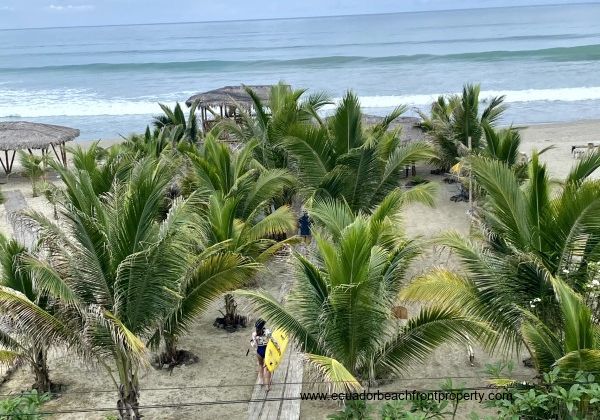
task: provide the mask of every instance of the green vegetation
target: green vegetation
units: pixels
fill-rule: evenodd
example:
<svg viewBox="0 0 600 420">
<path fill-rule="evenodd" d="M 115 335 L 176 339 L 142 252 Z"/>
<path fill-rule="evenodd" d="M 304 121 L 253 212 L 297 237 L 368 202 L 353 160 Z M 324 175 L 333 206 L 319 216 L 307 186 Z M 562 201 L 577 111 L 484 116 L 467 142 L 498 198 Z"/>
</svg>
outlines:
<svg viewBox="0 0 600 420">
<path fill-rule="evenodd" d="M 316 123 L 320 126 L 324 125 L 318 113 L 323 106 L 331 103 L 329 98 L 323 93 L 311 94 L 305 100 L 300 97 L 307 91 L 303 89 L 293 89 L 283 83 L 279 83 L 271 88 L 269 103 L 265 103 L 249 88 L 245 88 L 252 99 L 256 115 L 251 115 L 241 110 L 241 122 L 222 121 L 221 128 L 232 138 L 244 144 L 255 140 L 259 145 L 254 151 L 254 155 L 258 162 L 265 167 L 273 169 L 277 168 L 282 169 L 289 168 L 288 151 L 282 143 L 293 131 L 300 127 L 310 128 Z"/>
<path fill-rule="evenodd" d="M 423 119 L 422 126 L 425 131 L 430 133 L 436 150 L 435 164 L 446 173 L 451 167 L 458 162 L 459 158 L 468 154 L 469 138 L 471 138 L 471 147 L 476 152 L 482 149 L 494 150 L 484 141 L 484 132 L 486 136 L 495 132 L 493 130 L 506 108 L 503 96 L 492 98 L 484 109 L 480 112 L 480 85 L 465 84 L 461 95 L 440 96 L 431 106 L 430 115 L 420 113 Z"/>
<path fill-rule="evenodd" d="M 25 174 L 30 180 L 32 184 L 32 193 L 33 197 L 37 197 L 39 193 L 39 183 L 47 171 L 48 159 L 47 153 L 40 156 L 29 153 L 23 151 L 19 151 L 19 162 Z"/>
<path fill-rule="evenodd" d="M 43 416 L 39 414 L 39 408 L 42 404 L 50 399 L 49 394 L 39 394 L 36 389 L 31 391 L 23 393 L 22 394 L 0 400 L 0 420 L 38 420 L 43 418 Z"/>
<path fill-rule="evenodd" d="M 507 388 L 512 392 L 512 400 L 489 401 L 488 405 L 496 410 L 497 418 L 504 419 L 512 419 L 516 416 L 522 416 L 534 418 L 571 419 L 592 419 L 600 417 L 600 385 L 595 375 L 578 371 L 575 375 L 571 374 L 565 375 L 559 368 L 555 368 L 543 375 L 543 382 L 537 386 L 516 386 Z"/>
<path fill-rule="evenodd" d="M 463 263 L 467 274 L 461 274 L 442 269 L 435 270 L 412 284 L 404 293 L 404 298 L 442 302 L 457 308 L 466 308 L 472 316 L 489 323 L 498 331 L 506 346 L 526 345 L 539 370 L 545 371 L 566 352 L 590 350 L 589 357 L 598 360 L 594 330 L 598 328 L 597 319 L 591 313 L 598 308 L 585 307 L 584 299 L 590 294 L 598 296 L 592 285 L 598 282 L 596 264 L 600 256 L 597 252 L 597 242 L 600 238 L 600 226 L 597 209 L 600 204 L 600 183 L 586 178 L 600 165 L 600 154 L 591 155 L 577 165 L 557 191 L 552 192 L 546 169 L 534 154 L 529 166 L 529 180 L 523 185 L 514 172 L 506 163 L 478 157 L 470 159 L 477 185 L 485 192 L 478 216 L 480 235 L 472 240 L 452 232 L 444 234 L 439 243 L 451 248 Z M 570 344 L 564 349 L 552 348 L 555 359 L 550 360 L 546 354 L 543 360 L 535 355 L 535 342 L 547 337 L 548 330 L 559 331 Z M 571 302 L 565 308 L 567 296 Z"/>
<path fill-rule="evenodd" d="M 270 100 L 264 103 L 249 89 L 256 110 L 251 115 L 240 109 L 237 121 L 221 120 L 210 133 L 200 132 L 193 107 L 187 116 L 179 105 L 154 118 L 153 127 L 112 147 L 70 148 L 74 164 L 69 168 L 21 153 L 22 164 L 35 189 L 48 164 L 61 176 L 61 188 L 48 184 L 43 191 L 55 210 L 55 221 L 33 211 L 26 214 L 26 223 L 38 233 L 38 246 L 32 250 L 0 237 L 1 362 L 26 361 L 34 371 L 36 389 L 47 393 L 52 387 L 46 357 L 51 345 L 60 345 L 106 371 L 113 380 L 120 418 L 139 418 L 139 379 L 152 351 L 161 352 L 160 360 L 176 364 L 180 356 L 179 340 L 214 300 L 232 291 L 249 299 L 272 326 L 286 328 L 306 356 L 313 373 L 336 389 L 359 390 L 404 373 L 444 343 L 477 341 L 490 351 L 526 350 L 540 377 L 522 386 L 503 373 L 503 366 L 489 367 L 493 383 L 511 390 L 515 398 L 492 406 L 500 417 L 593 418 L 599 416 L 597 373 L 600 367 L 600 182 L 589 177 L 600 165 L 600 154 L 588 154 L 560 183 L 550 179 L 536 152 L 527 160 L 519 152 L 520 136 L 515 128 L 497 129 L 504 98 L 495 98 L 481 110 L 478 86 L 465 85 L 462 95 L 438 99 L 422 124 L 434 141 L 403 144 L 392 124 L 406 109 L 400 106 L 375 126 L 365 127 L 358 97 L 347 92 L 328 119 L 318 113 L 330 100 L 321 92 L 303 99 L 304 92 L 279 83 L 272 88 Z M 407 204 L 417 202 L 433 206 L 436 184 L 415 176 L 409 184 L 402 174 L 406 165 L 430 161 L 445 171 L 459 162 L 472 172 L 476 198 L 472 232 L 468 237 L 448 231 L 434 242 L 449 249 L 462 265 L 455 271 L 441 266 L 412 281 L 408 270 L 429 244 L 404 234 L 400 217 Z M 279 249 L 294 242 L 299 207 L 305 208 L 311 217 L 314 240 L 306 255 L 295 253 L 295 282 L 285 304 L 265 293 L 243 289 Z M 349 403 L 334 418 L 379 418 L 390 419 L 458 418 L 459 406 L 452 402 L 387 403 L 377 410 L 361 401 Z M 4 400 L 2 410 L 33 410 L 48 397 Z M 405 322 L 395 318 L 403 300 L 418 303 L 422 308 Z M 463 392 L 461 386 L 446 382 L 440 389 L 455 393 Z M 238 142 L 236 150 L 219 141 L 224 137 Z"/>
<path fill-rule="evenodd" d="M 35 379 L 32 387 L 42 393 L 51 391 L 52 385 L 47 364 L 47 352 L 54 341 L 61 338 L 61 324 L 57 317 L 58 311 L 43 288 L 36 288 L 31 271 L 26 268 L 27 260 L 31 256 L 25 248 L 14 240 L 9 240 L 0 234 L 0 265 L 1 269 L 0 286 L 0 310 L 5 313 L 0 331 L 0 343 L 2 347 L 0 354 L 0 362 L 6 365 L 10 365 L 19 361 L 25 361 L 30 367 Z M 28 321 L 24 319 L 26 312 L 33 313 L 44 324 L 43 333 L 39 335 L 35 334 L 29 334 L 23 329 Z"/>
<path fill-rule="evenodd" d="M 355 389 L 359 387 L 358 380 L 373 381 L 386 373 L 400 373 L 413 363 L 423 359 L 440 344 L 452 340 L 463 341 L 466 334 L 477 336 L 487 331 L 482 323 L 473 322 L 462 316 L 460 310 L 453 310 L 441 305 L 425 308 L 404 327 L 397 327 L 391 311 L 397 302 L 397 296 L 406 280 L 405 273 L 410 263 L 419 253 L 418 244 L 406 239 L 399 227 L 399 213 L 405 198 L 403 194 L 398 191 L 388 196 L 370 215 L 354 214 L 348 204 L 337 201 L 316 201 L 310 213 L 317 225 L 315 254 L 312 258 L 318 264 L 297 254 L 298 266 L 297 282 L 288 300 L 288 305 L 282 306 L 271 296 L 261 293 L 246 291 L 238 292 L 254 301 L 258 309 L 276 324 L 284 328 L 296 339 L 312 365 L 335 387 Z"/>
</svg>

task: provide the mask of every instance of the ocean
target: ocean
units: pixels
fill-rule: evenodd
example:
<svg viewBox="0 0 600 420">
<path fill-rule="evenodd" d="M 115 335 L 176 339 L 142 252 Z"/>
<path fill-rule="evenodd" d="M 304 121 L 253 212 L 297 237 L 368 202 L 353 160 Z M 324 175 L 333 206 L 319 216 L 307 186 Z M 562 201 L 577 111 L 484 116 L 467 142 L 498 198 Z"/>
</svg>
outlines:
<svg viewBox="0 0 600 420">
<path fill-rule="evenodd" d="M 481 83 L 483 97 L 504 94 L 510 107 L 504 118 L 504 124 L 527 124 L 600 118 L 600 3 L 553 6 L 539 6 L 295 19 L 7 30 L 0 30 L 0 121 L 20 119 L 72 126 L 81 130 L 80 139 L 110 139 L 144 130 L 152 116 L 160 112 L 157 102 L 173 105 L 176 101 L 183 102 L 192 94 L 226 85 L 275 83 L 281 80 L 310 92 L 324 90 L 338 99 L 349 89 L 357 93 L 366 112 L 381 116 L 400 104 L 410 105 L 412 114 L 417 109 L 426 109 L 438 94 L 459 92 L 465 82 Z"/>
</svg>

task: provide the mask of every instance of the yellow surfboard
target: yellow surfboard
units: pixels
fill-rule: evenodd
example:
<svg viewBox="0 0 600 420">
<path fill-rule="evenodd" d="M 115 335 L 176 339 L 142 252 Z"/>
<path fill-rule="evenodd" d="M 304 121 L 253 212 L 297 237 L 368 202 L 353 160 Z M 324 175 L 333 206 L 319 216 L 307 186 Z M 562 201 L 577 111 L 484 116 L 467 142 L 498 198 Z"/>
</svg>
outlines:
<svg viewBox="0 0 600 420">
<path fill-rule="evenodd" d="M 266 350 L 265 359 L 265 364 L 268 370 L 273 373 L 279 365 L 282 359 L 289 340 L 289 336 L 283 329 L 278 329 L 273 332 L 272 337 L 278 344 L 280 350 L 278 350 L 272 340 L 269 340 Z"/>
</svg>

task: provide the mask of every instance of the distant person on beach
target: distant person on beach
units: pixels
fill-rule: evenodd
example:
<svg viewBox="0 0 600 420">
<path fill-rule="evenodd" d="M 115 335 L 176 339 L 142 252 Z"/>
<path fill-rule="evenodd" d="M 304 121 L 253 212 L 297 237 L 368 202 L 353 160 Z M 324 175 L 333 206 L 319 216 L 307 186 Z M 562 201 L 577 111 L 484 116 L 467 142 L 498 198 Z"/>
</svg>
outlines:
<svg viewBox="0 0 600 420">
<path fill-rule="evenodd" d="M 311 239 L 311 225 L 312 223 L 308 214 L 307 211 L 303 211 L 303 213 L 301 217 L 300 217 L 298 221 L 299 225 L 299 231 L 300 235 L 304 240 L 306 243 L 310 243 Z"/>
<path fill-rule="evenodd" d="M 272 341 L 276 348 L 279 349 L 279 344 L 273 339 L 271 330 L 265 327 L 266 322 L 262 319 L 259 318 L 255 324 L 255 331 L 252 333 L 251 346 L 257 350 L 257 361 L 259 368 L 260 385 L 267 385 L 267 391 L 271 390 L 271 373 L 267 368 L 265 362 L 266 351 L 269 341 Z"/>
</svg>

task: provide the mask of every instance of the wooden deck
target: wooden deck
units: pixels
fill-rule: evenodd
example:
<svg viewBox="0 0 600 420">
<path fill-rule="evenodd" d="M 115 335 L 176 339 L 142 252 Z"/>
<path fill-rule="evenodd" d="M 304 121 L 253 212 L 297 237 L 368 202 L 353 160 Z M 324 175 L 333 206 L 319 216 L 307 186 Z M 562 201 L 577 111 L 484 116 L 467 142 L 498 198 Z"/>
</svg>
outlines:
<svg viewBox="0 0 600 420">
<path fill-rule="evenodd" d="M 266 393 L 266 387 L 261 386 L 258 381 L 253 389 L 252 400 L 249 405 L 248 410 L 248 420 L 265 420 L 276 419 L 295 420 L 299 419 L 300 411 L 300 402 L 299 398 L 302 386 L 303 370 L 301 355 L 295 348 L 289 348 L 284 357 L 279 367 L 275 372 L 273 376 L 273 383 L 270 391 Z"/>
<path fill-rule="evenodd" d="M 282 361 L 278 368 L 273 374 L 271 391 L 266 392 L 266 387 L 261 386 L 258 379 L 253 389 L 251 400 L 248 407 L 248 420 L 269 420 L 273 419 L 292 420 L 298 420 L 300 416 L 300 393 L 302 388 L 303 374 L 302 354 L 295 348 L 294 342 L 290 341 Z M 293 276 L 289 275 L 283 282 L 278 297 L 281 302 L 287 296 L 292 286 Z M 281 259 L 279 263 L 290 264 L 287 259 Z M 290 265 L 289 273 L 293 272 Z"/>
</svg>

